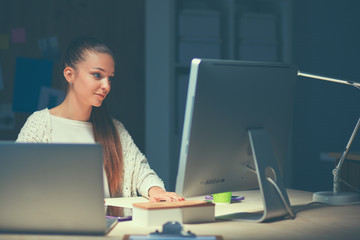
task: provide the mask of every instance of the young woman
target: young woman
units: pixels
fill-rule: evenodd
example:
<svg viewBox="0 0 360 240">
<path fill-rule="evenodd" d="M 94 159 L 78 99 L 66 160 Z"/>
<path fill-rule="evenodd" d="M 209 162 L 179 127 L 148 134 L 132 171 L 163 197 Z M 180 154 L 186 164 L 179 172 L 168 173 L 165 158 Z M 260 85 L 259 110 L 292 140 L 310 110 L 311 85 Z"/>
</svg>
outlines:
<svg viewBox="0 0 360 240">
<path fill-rule="evenodd" d="M 141 153 L 124 127 L 120 122 L 110 117 L 103 102 L 111 88 L 111 80 L 115 75 L 113 54 L 106 45 L 92 38 L 79 38 L 70 44 L 63 58 L 63 74 L 68 86 L 67 93 L 64 101 L 57 107 L 50 109 L 43 109 L 32 114 L 28 119 L 18 135 L 17 142 L 92 143 L 98 142 L 103 146 L 104 160 L 104 176 L 105 197 L 127 197 L 141 195 L 148 198 L 152 201 L 174 201 L 183 200 L 176 193 L 164 191 L 164 184 L 149 166 L 145 156 Z"/>
</svg>

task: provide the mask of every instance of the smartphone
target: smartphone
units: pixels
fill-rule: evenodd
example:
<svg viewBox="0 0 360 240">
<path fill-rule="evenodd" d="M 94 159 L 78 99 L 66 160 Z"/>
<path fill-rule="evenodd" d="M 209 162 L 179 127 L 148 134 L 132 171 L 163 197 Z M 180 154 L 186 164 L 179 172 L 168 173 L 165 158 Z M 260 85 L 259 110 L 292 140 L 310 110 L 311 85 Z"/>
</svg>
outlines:
<svg viewBox="0 0 360 240">
<path fill-rule="evenodd" d="M 119 220 L 117 221 L 123 221 L 132 220 L 132 208 L 120 207 L 116 206 L 106 205 L 106 217 L 109 218 L 115 218 Z"/>
</svg>

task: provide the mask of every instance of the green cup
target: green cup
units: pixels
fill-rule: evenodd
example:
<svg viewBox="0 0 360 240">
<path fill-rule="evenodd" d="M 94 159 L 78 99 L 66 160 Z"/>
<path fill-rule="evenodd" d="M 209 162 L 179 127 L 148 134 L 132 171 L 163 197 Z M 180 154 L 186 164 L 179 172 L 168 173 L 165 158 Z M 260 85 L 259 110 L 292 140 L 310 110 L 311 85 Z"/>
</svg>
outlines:
<svg viewBox="0 0 360 240">
<path fill-rule="evenodd" d="M 216 203 L 230 203 L 231 201 L 232 192 L 223 192 L 225 193 L 221 193 L 213 194 L 213 202 Z"/>
</svg>

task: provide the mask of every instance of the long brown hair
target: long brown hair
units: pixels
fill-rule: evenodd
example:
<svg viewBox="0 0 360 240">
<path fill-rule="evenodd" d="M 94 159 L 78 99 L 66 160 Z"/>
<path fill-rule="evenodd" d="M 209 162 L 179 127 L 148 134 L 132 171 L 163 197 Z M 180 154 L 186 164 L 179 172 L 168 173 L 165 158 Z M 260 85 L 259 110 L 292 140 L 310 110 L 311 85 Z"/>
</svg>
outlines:
<svg viewBox="0 0 360 240">
<path fill-rule="evenodd" d="M 93 107 L 91 115 L 91 120 L 93 125 L 93 129 L 96 142 L 100 143 L 103 147 L 104 162 L 104 166 L 107 177 L 111 197 L 117 197 L 121 196 L 121 191 L 123 179 L 123 153 L 120 139 L 117 131 L 114 125 L 113 121 L 108 113 L 104 101 L 101 107 Z"/>
<path fill-rule="evenodd" d="M 113 121 L 106 108 L 105 102 L 104 101 L 100 107 L 93 107 L 90 119 L 93 125 L 93 129 L 95 141 L 101 144 L 103 148 L 103 156 L 104 166 L 109 186 L 110 196 L 113 197 L 117 197 L 121 196 L 121 190 L 123 182 L 123 154 L 121 142 Z M 87 52 L 104 53 L 108 54 L 114 58 L 110 49 L 103 43 L 95 39 L 82 37 L 75 40 L 71 43 L 63 57 L 62 63 L 63 69 L 68 66 L 76 69 L 76 64 L 83 60 L 84 62 Z"/>
</svg>

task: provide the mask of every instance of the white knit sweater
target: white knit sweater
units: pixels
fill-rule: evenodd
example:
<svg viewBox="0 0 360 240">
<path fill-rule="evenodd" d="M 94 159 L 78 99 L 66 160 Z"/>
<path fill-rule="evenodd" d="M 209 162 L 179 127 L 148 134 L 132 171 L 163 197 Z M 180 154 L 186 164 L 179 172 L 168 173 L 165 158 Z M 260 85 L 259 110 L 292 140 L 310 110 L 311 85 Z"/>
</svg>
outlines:
<svg viewBox="0 0 360 240">
<path fill-rule="evenodd" d="M 113 120 L 116 128 L 120 137 L 123 150 L 124 164 L 124 179 L 122 193 L 122 197 L 133 197 L 139 194 L 145 197 L 148 197 L 148 190 L 155 185 L 165 189 L 163 183 L 154 171 L 150 168 L 146 158 L 140 151 L 135 144 L 133 140 L 121 122 Z M 16 141 L 17 142 L 28 142 L 47 143 L 51 143 L 52 130 L 51 117 L 50 113 L 48 109 L 44 109 L 33 113 L 27 120 L 20 132 Z"/>
</svg>

